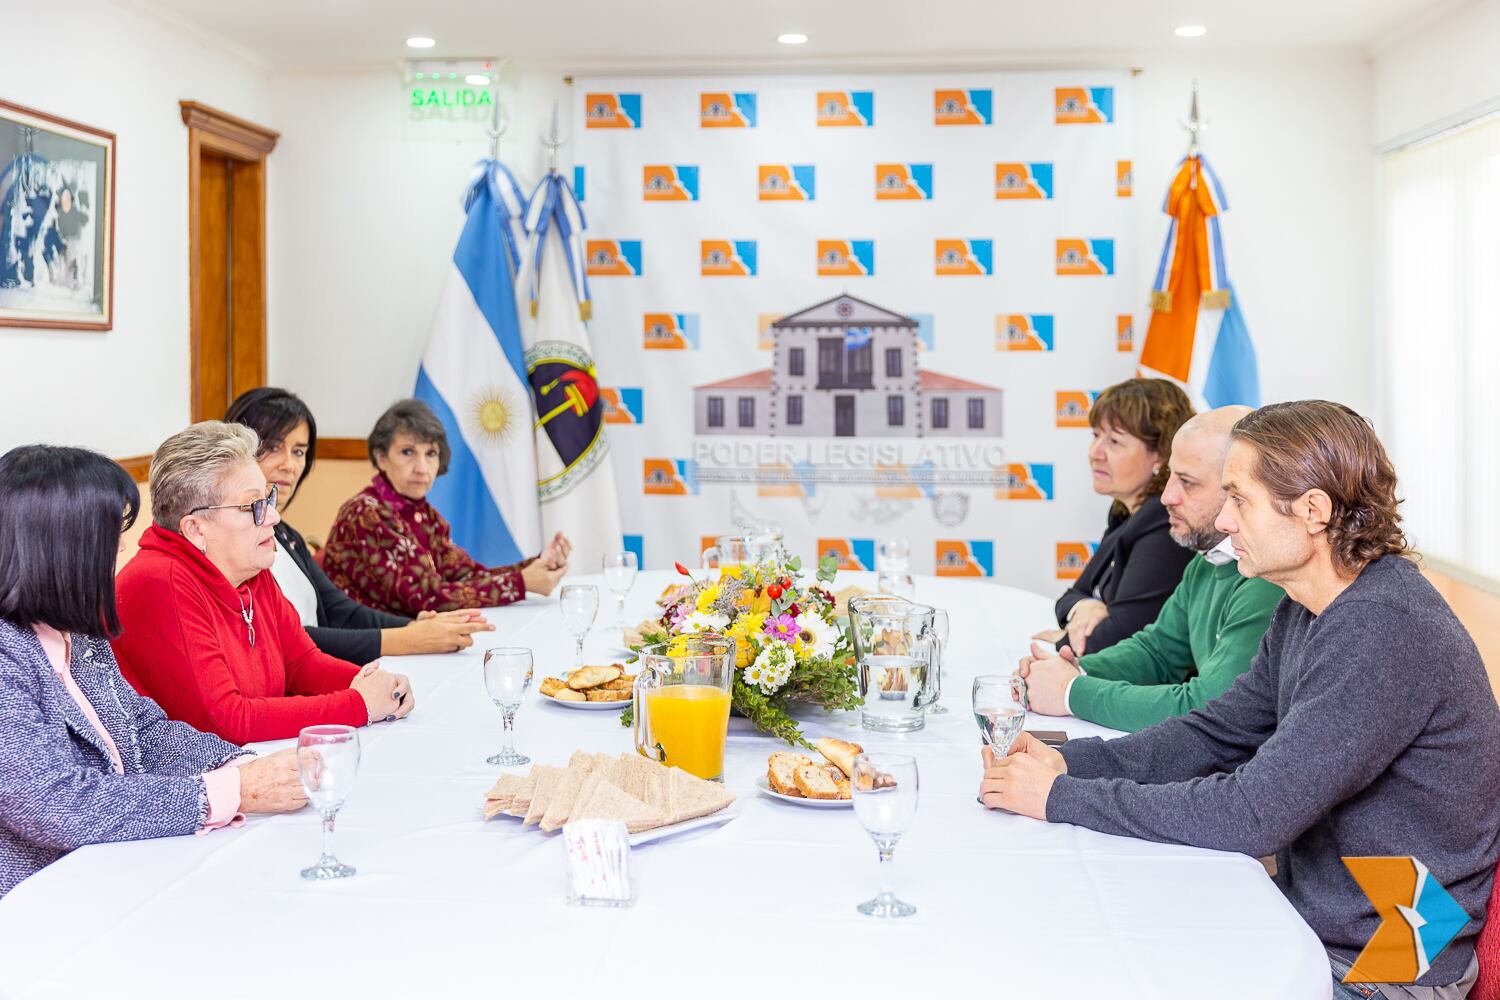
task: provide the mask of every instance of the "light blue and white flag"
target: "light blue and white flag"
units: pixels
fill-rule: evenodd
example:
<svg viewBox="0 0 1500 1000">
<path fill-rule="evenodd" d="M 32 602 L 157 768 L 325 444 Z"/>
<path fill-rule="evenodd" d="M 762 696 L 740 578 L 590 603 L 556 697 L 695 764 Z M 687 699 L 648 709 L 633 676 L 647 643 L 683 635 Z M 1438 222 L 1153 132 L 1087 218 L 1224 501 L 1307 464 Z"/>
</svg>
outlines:
<svg viewBox="0 0 1500 1000">
<path fill-rule="evenodd" d="M 437 480 L 428 498 L 451 524 L 454 541 L 482 563 L 493 566 L 509 564 L 540 552 L 541 538 L 532 407 L 515 298 L 515 277 L 520 264 L 526 201 L 510 171 L 494 159 L 479 162 L 462 199 L 468 216 L 452 259 L 417 379 L 415 396 L 430 405 L 445 426 L 452 454 L 448 472 Z"/>
</svg>

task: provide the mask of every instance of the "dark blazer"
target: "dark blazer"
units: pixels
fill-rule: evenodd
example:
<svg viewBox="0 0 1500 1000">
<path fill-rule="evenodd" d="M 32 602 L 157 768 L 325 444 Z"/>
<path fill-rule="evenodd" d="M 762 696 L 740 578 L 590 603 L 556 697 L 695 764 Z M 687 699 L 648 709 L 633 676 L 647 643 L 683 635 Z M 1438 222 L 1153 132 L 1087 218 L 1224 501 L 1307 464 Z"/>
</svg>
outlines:
<svg viewBox="0 0 1500 1000">
<path fill-rule="evenodd" d="M 115 775 L 106 745 L 57 676 L 33 630 L 0 617 L 0 819 L 0 898 L 25 878 L 73 849 L 91 844 L 191 834 L 203 826 L 209 811 L 203 774 L 248 751 L 177 721 L 169 721 L 155 701 L 139 696 L 121 674 L 108 641 L 98 636 L 73 635 L 70 671 L 119 751 L 125 773 Z"/>
<path fill-rule="evenodd" d="M 1102 540 L 1081 575 L 1056 603 L 1058 625 L 1066 629 L 1067 617 L 1075 603 L 1090 597 L 1106 603 L 1110 614 L 1087 639 L 1086 651 L 1091 653 L 1107 648 L 1155 621 L 1163 605 L 1177 586 L 1195 552 L 1171 540 L 1167 513 L 1158 496 L 1152 496 L 1132 515 L 1111 514 Z M 1060 648 L 1069 645 L 1065 636 L 1058 644 Z"/>
<path fill-rule="evenodd" d="M 334 585 L 314 559 L 302 536 L 283 520 L 273 529 L 277 539 L 299 569 L 312 583 L 317 596 L 317 627 L 308 627 L 307 631 L 316 646 L 324 653 L 355 664 L 365 664 L 381 656 L 381 629 L 401 627 L 409 623 L 411 619 L 368 608 L 355 601 Z"/>
</svg>

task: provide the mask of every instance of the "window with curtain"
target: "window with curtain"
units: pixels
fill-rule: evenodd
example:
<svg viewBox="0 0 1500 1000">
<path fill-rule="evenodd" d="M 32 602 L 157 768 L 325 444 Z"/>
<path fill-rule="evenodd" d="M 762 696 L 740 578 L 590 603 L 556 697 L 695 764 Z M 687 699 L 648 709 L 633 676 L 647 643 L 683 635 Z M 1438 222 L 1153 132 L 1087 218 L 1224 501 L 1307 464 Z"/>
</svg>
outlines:
<svg viewBox="0 0 1500 1000">
<path fill-rule="evenodd" d="M 1495 400 L 1500 391 L 1500 116 L 1493 117 L 1386 155 L 1381 163 L 1381 195 L 1383 330 L 1380 366 L 1382 391 L 1381 435 L 1396 465 L 1407 537 L 1431 561 L 1500 586 L 1500 441 L 1500 407 Z"/>
</svg>

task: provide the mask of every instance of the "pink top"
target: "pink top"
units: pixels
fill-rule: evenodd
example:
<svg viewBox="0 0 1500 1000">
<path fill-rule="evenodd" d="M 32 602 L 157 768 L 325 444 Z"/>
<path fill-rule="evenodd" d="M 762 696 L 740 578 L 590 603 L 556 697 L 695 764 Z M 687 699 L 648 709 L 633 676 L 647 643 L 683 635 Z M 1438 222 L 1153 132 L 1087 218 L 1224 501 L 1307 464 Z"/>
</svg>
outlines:
<svg viewBox="0 0 1500 1000">
<path fill-rule="evenodd" d="M 81 690 L 71 672 L 71 636 L 41 623 L 34 623 L 32 628 L 57 676 L 104 744 L 110 755 L 112 773 L 123 774 L 123 763 L 116 744 L 102 723 L 95 709 Z M 228 825 L 243 826 L 244 816 L 239 811 L 241 800 L 240 776 L 237 768 L 255 758 L 243 756 L 203 775 L 209 806 L 208 816 L 201 833 Z"/>
</svg>

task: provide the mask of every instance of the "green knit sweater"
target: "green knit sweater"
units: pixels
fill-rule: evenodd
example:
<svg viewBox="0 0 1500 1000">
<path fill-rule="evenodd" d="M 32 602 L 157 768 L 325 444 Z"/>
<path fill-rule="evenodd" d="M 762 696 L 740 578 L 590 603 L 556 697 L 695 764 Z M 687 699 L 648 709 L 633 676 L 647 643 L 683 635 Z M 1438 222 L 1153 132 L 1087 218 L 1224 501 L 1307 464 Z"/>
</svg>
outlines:
<svg viewBox="0 0 1500 1000">
<path fill-rule="evenodd" d="M 1235 562 L 1215 567 L 1199 554 L 1189 564 L 1182 579 L 1161 610 L 1156 621 L 1129 638 L 1098 653 L 1083 655 L 1079 664 L 1086 673 L 1071 683 L 1067 701 L 1072 715 L 1113 729 L 1136 731 L 1200 708 L 1229 689 L 1240 675 L 1249 669 L 1275 608 L 1285 594 L 1274 584 L 1241 576 Z"/>
</svg>

